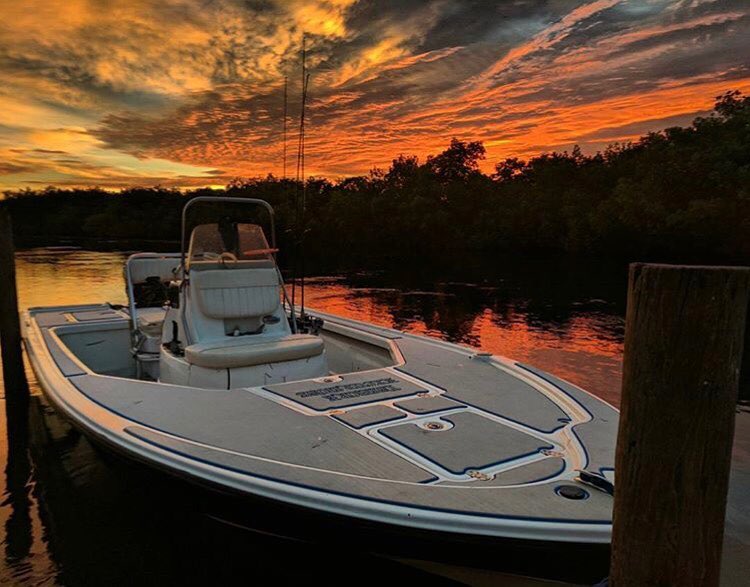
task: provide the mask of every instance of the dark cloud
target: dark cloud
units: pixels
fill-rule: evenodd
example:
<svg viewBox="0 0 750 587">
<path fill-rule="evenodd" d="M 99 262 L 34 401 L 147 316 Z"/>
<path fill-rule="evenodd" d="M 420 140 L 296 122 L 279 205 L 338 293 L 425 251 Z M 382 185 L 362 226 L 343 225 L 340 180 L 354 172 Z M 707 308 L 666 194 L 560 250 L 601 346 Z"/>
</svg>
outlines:
<svg viewBox="0 0 750 587">
<path fill-rule="evenodd" d="M 24 173 L 33 170 L 33 167 L 23 164 L 19 164 L 11 162 L 5 161 L 0 161 L 0 175 L 8 175 Z"/>
<path fill-rule="evenodd" d="M 589 143 L 600 143 L 605 144 L 628 139 L 645 135 L 656 129 L 662 129 L 689 124 L 695 116 L 706 116 L 711 112 L 708 110 L 687 114 L 666 117 L 661 117 L 643 120 L 621 125 L 600 128 L 590 133 L 582 134 L 578 137 L 578 141 Z"/>
</svg>

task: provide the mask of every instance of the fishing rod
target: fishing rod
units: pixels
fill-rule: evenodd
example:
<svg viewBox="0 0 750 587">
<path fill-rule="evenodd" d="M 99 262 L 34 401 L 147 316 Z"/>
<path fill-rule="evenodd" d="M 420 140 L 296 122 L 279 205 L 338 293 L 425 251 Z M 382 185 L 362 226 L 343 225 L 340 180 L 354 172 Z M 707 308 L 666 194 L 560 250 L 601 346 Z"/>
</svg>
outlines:
<svg viewBox="0 0 750 587">
<path fill-rule="evenodd" d="M 301 117 L 300 140 L 301 145 L 300 152 L 300 164 L 302 183 L 301 222 L 300 245 L 301 252 L 300 257 L 300 265 L 301 317 L 305 319 L 305 248 L 306 226 L 306 205 L 307 183 L 305 173 L 305 112 L 310 74 L 306 73 L 304 80 L 302 99 L 302 112 Z"/>
<path fill-rule="evenodd" d="M 292 293 L 292 304 L 296 303 L 296 274 L 297 258 L 299 259 L 300 279 L 300 294 L 301 298 L 299 320 L 299 330 L 303 332 L 318 333 L 324 322 L 319 318 L 305 315 L 305 256 L 307 183 L 305 175 L 306 109 L 309 91 L 310 74 L 306 65 L 306 51 L 305 38 L 303 34 L 302 45 L 302 91 L 299 129 L 295 191 L 295 227 L 297 234 L 295 250 L 294 275 Z"/>
<path fill-rule="evenodd" d="M 300 278 L 300 291 L 302 299 L 300 319 L 304 319 L 304 251 L 300 251 L 304 236 L 304 210 L 306 202 L 306 184 L 304 176 L 304 149 L 305 111 L 309 76 L 306 65 L 306 40 L 303 33 L 302 40 L 301 62 L 302 66 L 301 76 L 301 104 L 298 137 L 294 199 L 295 219 L 294 223 L 296 235 L 294 241 L 294 256 L 292 266 L 292 304 L 296 305 L 297 275 L 298 261 L 301 274 Z M 302 198 L 300 198 L 300 184 L 302 184 Z"/>
<path fill-rule="evenodd" d="M 287 180 L 287 130 L 288 108 L 288 76 L 284 75 L 284 87 L 283 110 L 283 152 L 282 175 L 282 180 Z"/>
</svg>

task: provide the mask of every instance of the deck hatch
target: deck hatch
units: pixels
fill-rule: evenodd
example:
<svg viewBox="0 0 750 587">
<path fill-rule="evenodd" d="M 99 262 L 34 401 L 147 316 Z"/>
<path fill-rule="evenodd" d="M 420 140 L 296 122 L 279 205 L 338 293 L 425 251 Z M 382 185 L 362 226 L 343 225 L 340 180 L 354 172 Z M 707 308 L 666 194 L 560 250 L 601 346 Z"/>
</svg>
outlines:
<svg viewBox="0 0 750 587">
<path fill-rule="evenodd" d="M 461 412 L 438 418 L 453 424 L 453 428 L 432 431 L 413 423 L 406 423 L 387 427 L 379 430 L 380 434 L 417 453 L 452 473 L 459 475 L 475 469 L 479 470 L 536 453 L 545 448 L 553 448 L 550 444 L 542 440 L 477 414 L 469 412 Z"/>
<path fill-rule="evenodd" d="M 398 341 L 398 346 L 407 363 L 397 369 L 445 390 L 445 397 L 453 400 L 536 429 L 541 432 L 551 432 L 564 426 L 560 419 L 569 417 L 554 401 L 515 375 L 505 371 L 494 364 L 473 359 L 453 349 L 443 347 L 406 337 Z"/>
<path fill-rule="evenodd" d="M 434 396 L 432 397 L 423 397 L 396 403 L 396 406 L 409 412 L 415 414 L 424 414 L 438 412 L 456 408 L 465 407 L 461 404 L 440 396 Z"/>
<path fill-rule="evenodd" d="M 36 312 L 32 314 L 35 321 L 36 321 L 40 328 L 51 328 L 57 326 L 66 325 L 71 323 L 65 318 L 66 312 L 62 311 L 45 311 L 43 312 Z"/>
<path fill-rule="evenodd" d="M 81 322 L 120 319 L 124 319 L 124 316 L 118 311 L 110 309 L 104 310 L 92 310 L 73 312 L 71 314 L 77 321 Z"/>
<path fill-rule="evenodd" d="M 400 411 L 384 405 L 375 405 L 351 410 L 334 416 L 337 419 L 357 429 L 367 426 L 386 422 L 398 419 L 405 418 L 406 414 Z"/>
</svg>

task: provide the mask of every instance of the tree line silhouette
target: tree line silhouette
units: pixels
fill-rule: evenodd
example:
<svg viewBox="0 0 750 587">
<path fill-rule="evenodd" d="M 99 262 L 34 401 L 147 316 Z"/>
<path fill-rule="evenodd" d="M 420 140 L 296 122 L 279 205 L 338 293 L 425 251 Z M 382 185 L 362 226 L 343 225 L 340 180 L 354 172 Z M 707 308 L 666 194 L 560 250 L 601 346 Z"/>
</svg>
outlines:
<svg viewBox="0 0 750 587">
<path fill-rule="evenodd" d="M 201 189 L 127 188 L 115 193 L 96 188 L 25 190 L 5 192 L 20 243 L 55 244 L 103 239 L 132 241 L 179 241 L 180 211 L 187 198 L 208 194 L 264 198 L 276 208 L 280 246 L 289 254 L 302 240 L 307 260 L 320 266 L 375 266 L 410 260 L 453 263 L 478 255 L 488 259 L 503 255 L 562 253 L 648 260 L 660 259 L 711 262 L 745 260 L 750 256 L 750 99 L 733 90 L 718 97 L 710 116 L 696 118 L 691 125 L 652 132 L 634 142 L 616 143 L 593 155 L 584 155 L 577 146 L 572 151 L 545 153 L 527 160 L 509 158 L 497 163 L 492 174 L 481 173 L 479 163 L 487 155 L 481 142 L 453 140 L 446 150 L 421 162 L 416 156 L 400 155 L 387 170 L 374 169 L 367 175 L 336 180 L 309 178 L 306 182 L 306 211 L 303 218 L 296 212 L 302 186 L 294 181 L 273 177 L 234 180 L 222 190 Z"/>
</svg>

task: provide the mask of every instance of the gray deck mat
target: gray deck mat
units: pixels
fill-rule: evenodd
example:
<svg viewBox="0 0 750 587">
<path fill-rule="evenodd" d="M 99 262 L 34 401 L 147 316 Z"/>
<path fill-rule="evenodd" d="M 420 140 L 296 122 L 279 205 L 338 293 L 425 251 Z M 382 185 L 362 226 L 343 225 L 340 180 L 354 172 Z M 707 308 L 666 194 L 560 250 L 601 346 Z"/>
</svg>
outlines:
<svg viewBox="0 0 750 587">
<path fill-rule="evenodd" d="M 69 310 L 37 311 L 33 310 L 31 312 L 32 317 L 41 328 L 50 328 L 55 326 L 70 325 L 77 324 L 65 317 L 69 315 L 79 322 L 124 320 L 127 318 L 118 311 L 105 306 L 100 307 L 92 307 L 76 310 L 72 308 Z"/>
<path fill-rule="evenodd" d="M 120 319 L 124 319 L 124 317 L 119 311 L 111 309 L 106 309 L 104 310 L 93 310 L 73 312 L 71 314 L 76 320 L 84 322 L 91 321 L 107 320 Z"/>
<path fill-rule="evenodd" d="M 441 396 L 433 396 L 398 402 L 394 405 L 413 414 L 424 414 L 437 412 L 455 408 L 463 407 L 463 405 L 447 399 Z"/>
<path fill-rule="evenodd" d="M 582 521 L 597 523 L 611 523 L 612 497 L 602 492 L 592 490 L 589 498 L 584 500 L 567 500 L 557 495 L 553 489 L 560 483 L 553 482 L 529 487 L 508 488 L 488 486 L 484 483 L 448 484 L 407 484 L 339 475 L 313 470 L 290 467 L 237 454 L 218 451 L 209 447 L 193 445 L 154 431 L 133 426 L 126 429 L 130 434 L 171 451 L 226 468 L 265 478 L 333 493 L 353 496 L 375 501 L 461 513 L 536 520 Z"/>
<path fill-rule="evenodd" d="M 431 474 L 370 441 L 366 438 L 327 417 L 307 416 L 245 390 L 206 390 L 145 382 L 137 382 L 111 377 L 86 375 L 69 379 L 79 390 L 94 401 L 114 412 L 135 422 L 191 440 L 222 448 L 284 462 L 365 476 L 416 482 L 422 482 L 432 478 Z"/>
<path fill-rule="evenodd" d="M 53 312 L 42 312 L 34 313 L 33 317 L 41 328 L 47 328 L 57 326 L 74 324 L 65 317 L 66 312 L 60 311 L 55 311 Z"/>
<path fill-rule="evenodd" d="M 342 408 L 349 406 L 380 401 L 417 394 L 427 390 L 393 373 L 383 370 L 377 370 L 368 372 L 348 374 L 341 376 L 342 380 L 337 382 L 320 383 L 313 381 L 305 381 L 270 385 L 263 388 L 267 390 L 299 403 L 309 408 L 319 411 Z"/>
<path fill-rule="evenodd" d="M 407 417 L 404 413 L 387 406 L 379 405 L 365 407 L 351 410 L 341 414 L 335 414 L 335 418 L 355 428 L 361 428 L 365 426 L 386 422 Z"/>
<path fill-rule="evenodd" d="M 615 409 L 578 388 L 550 374 L 533 367 L 518 363 L 521 367 L 546 380 L 565 392 L 586 408 L 593 417 L 591 421 L 576 425 L 573 429 L 584 446 L 589 460 L 585 468 L 594 471 L 610 470 L 614 469 L 615 452 L 619 415 Z"/>
<path fill-rule="evenodd" d="M 474 413 L 463 412 L 441 417 L 440 420 L 451 422 L 455 427 L 445 430 L 430 431 L 410 422 L 381 429 L 379 433 L 410 449 L 455 474 L 463 474 L 472 469 L 482 469 L 486 467 L 536 453 L 545 448 L 553 448 L 549 443 Z"/>
<path fill-rule="evenodd" d="M 535 389 L 517 378 L 484 361 L 475 360 L 456 351 L 408 337 L 396 341 L 407 363 L 398 369 L 446 390 L 447 397 L 523 424 L 544 432 L 550 432 L 563 426 L 561 419 L 567 419 L 567 415 L 553 402 Z"/>
<path fill-rule="evenodd" d="M 564 470 L 565 464 L 563 459 L 554 457 L 549 457 L 503 472 L 499 473 L 489 480 L 480 480 L 472 481 L 478 487 L 499 487 L 543 481 L 557 476 Z M 443 485 L 465 486 L 465 482 L 451 481 L 446 481 Z"/>
<path fill-rule="evenodd" d="M 53 359 L 62 373 L 67 377 L 85 374 L 85 371 L 69 358 L 60 345 L 47 328 L 43 328 L 42 334 L 48 349 Z"/>
</svg>

